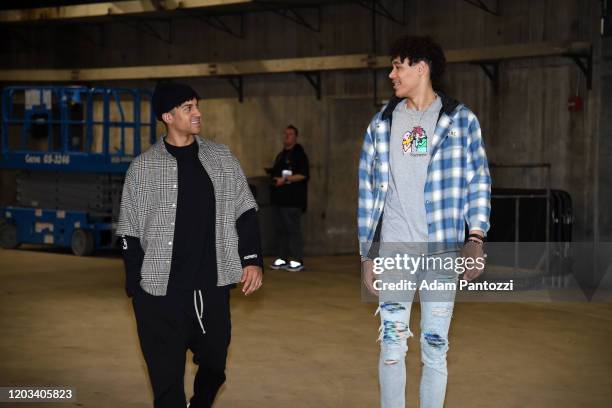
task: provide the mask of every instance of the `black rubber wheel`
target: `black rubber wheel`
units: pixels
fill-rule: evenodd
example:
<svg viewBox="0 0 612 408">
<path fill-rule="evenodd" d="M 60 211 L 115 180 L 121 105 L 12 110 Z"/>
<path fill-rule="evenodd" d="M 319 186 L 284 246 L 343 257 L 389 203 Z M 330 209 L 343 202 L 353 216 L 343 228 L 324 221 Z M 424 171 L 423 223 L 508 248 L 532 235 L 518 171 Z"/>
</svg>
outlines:
<svg viewBox="0 0 612 408">
<path fill-rule="evenodd" d="M 0 226 L 0 247 L 7 249 L 14 249 L 18 247 L 19 243 L 17 239 L 17 229 L 15 225 L 9 223 L 5 223 Z"/>
<path fill-rule="evenodd" d="M 88 256 L 92 254 L 94 249 L 94 238 L 92 232 L 87 230 L 81 229 L 75 229 L 72 235 L 71 240 L 71 248 L 73 253 L 78 256 Z"/>
</svg>

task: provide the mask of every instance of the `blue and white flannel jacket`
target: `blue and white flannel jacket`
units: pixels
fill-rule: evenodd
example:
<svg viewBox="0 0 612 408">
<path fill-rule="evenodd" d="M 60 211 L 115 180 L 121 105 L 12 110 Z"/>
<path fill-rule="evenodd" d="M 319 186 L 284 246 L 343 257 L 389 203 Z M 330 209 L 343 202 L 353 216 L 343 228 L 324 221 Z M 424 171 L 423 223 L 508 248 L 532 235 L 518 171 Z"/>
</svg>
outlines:
<svg viewBox="0 0 612 408">
<path fill-rule="evenodd" d="M 456 248 L 463 244 L 465 237 L 465 225 L 467 221 L 468 230 L 481 230 L 485 235 L 489 228 L 491 181 L 481 130 L 477 117 L 464 105 L 438 92 L 442 100 L 442 106 L 435 131 L 431 141 L 431 154 L 424 191 L 425 205 L 428 227 L 428 241 L 431 249 L 432 245 L 440 244 L 444 248 Z M 370 258 L 373 244 L 379 241 L 380 229 L 389 182 L 390 167 L 389 160 L 389 147 L 393 110 L 403 99 L 393 98 L 382 110 L 375 115 L 366 131 L 359 164 L 358 233 L 361 258 Z"/>
</svg>

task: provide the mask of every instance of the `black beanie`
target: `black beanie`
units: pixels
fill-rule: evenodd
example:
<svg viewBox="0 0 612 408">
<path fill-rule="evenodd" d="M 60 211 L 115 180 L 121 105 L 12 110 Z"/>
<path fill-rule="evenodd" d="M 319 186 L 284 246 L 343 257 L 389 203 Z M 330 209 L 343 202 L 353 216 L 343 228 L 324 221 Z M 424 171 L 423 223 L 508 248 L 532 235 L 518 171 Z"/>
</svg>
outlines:
<svg viewBox="0 0 612 408">
<path fill-rule="evenodd" d="M 200 98 L 196 91 L 188 85 L 176 82 L 159 82 L 156 86 L 152 98 L 152 106 L 157 119 L 162 122 L 162 114 L 170 111 L 185 102 L 195 98 L 199 100 Z"/>
</svg>

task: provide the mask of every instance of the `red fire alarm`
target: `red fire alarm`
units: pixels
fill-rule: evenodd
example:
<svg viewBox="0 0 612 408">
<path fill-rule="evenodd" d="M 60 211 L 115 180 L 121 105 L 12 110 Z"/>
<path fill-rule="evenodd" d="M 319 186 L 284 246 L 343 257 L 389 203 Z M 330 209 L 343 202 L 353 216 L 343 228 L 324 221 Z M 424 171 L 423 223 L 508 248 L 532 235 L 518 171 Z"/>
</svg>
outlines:
<svg viewBox="0 0 612 408">
<path fill-rule="evenodd" d="M 581 97 L 577 96 L 572 96 L 568 98 L 568 111 L 573 112 L 581 112 L 583 109 L 583 100 Z"/>
</svg>

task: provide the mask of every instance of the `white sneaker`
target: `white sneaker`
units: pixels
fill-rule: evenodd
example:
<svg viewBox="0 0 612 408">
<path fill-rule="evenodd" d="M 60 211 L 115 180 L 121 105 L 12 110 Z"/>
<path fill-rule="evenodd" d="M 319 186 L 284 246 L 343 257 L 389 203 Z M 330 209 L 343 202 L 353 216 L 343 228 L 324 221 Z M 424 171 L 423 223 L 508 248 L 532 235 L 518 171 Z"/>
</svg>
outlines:
<svg viewBox="0 0 612 408">
<path fill-rule="evenodd" d="M 277 258 L 270 266 L 270 268 L 276 270 L 283 269 L 287 266 L 287 262 L 283 259 L 281 258 Z"/>
<path fill-rule="evenodd" d="M 298 272 L 303 270 L 304 269 L 304 265 L 302 263 L 295 261 L 290 261 L 288 265 L 286 266 L 285 267 L 286 270 L 292 272 Z"/>
</svg>

